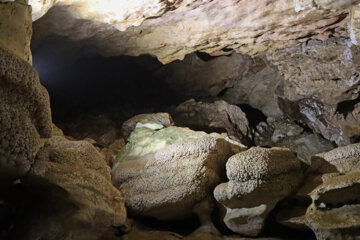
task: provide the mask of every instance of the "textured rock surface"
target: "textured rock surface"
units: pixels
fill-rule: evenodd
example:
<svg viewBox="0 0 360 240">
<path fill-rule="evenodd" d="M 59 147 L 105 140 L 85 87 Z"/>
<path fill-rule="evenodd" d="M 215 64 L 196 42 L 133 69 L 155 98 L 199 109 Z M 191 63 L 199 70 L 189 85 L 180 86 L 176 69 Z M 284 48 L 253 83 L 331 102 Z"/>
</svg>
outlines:
<svg viewBox="0 0 360 240">
<path fill-rule="evenodd" d="M 31 64 L 32 60 L 30 48 L 30 41 L 32 33 L 31 7 L 25 3 L 21 1 L 12 2 L 10 1 L 0 1 L 0 47 L 7 50 Z"/>
<path fill-rule="evenodd" d="M 0 144 L 0 169 L 9 175 L 13 170 L 15 175 L 23 174 L 29 170 L 31 165 L 40 146 L 40 137 L 51 137 L 51 119 L 49 97 L 47 92 L 44 87 L 40 84 L 37 72 L 25 61 L 5 50 L 0 47 Z"/>
<path fill-rule="evenodd" d="M 350 40 L 338 39 L 334 38 L 323 42 L 314 40 L 285 50 L 281 50 L 268 57 L 271 63 L 278 65 L 280 71 L 284 76 L 285 80 L 278 87 L 277 92 L 279 99 L 279 105 L 282 111 L 292 119 L 305 122 L 311 129 L 320 134 L 325 138 L 338 144 L 343 145 L 348 144 L 360 134 L 358 125 L 359 113 L 358 100 L 359 84 L 360 78 L 358 58 L 359 52 L 359 48 L 351 45 Z"/>
<path fill-rule="evenodd" d="M 296 12 L 296 1 L 279 0 L 265 1 L 259 0 L 255 1 L 251 0 L 241 1 L 228 0 L 202 1 L 198 0 L 174 1 L 163 1 L 157 0 L 149 2 L 127 0 L 119 4 L 115 0 L 103 2 L 94 1 L 87 1 L 59 0 L 49 12 L 35 23 L 35 39 L 39 39 L 56 34 L 69 37 L 75 40 L 83 40 L 97 52 L 106 55 L 130 55 L 151 54 L 156 56 L 164 63 L 179 59 L 183 59 L 185 55 L 197 51 L 206 52 L 213 55 L 227 54 L 232 51 L 248 54 L 255 54 L 268 53 L 277 49 L 290 46 L 300 41 L 304 42 L 309 39 L 326 39 L 330 36 L 349 36 L 347 30 L 349 23 L 349 10 L 337 10 L 325 9 L 323 5 L 307 7 L 300 11 Z M 33 14 L 35 20 L 49 8 L 49 1 L 38 0 L 30 2 L 36 10 Z M 326 8 L 330 8 L 328 3 Z"/>
<path fill-rule="evenodd" d="M 346 146 L 337 148 L 331 151 L 318 154 L 312 157 L 311 162 L 311 167 L 312 171 L 319 173 L 326 173 L 333 172 L 346 173 L 356 169 L 360 170 L 360 144 L 353 144 Z"/>
<path fill-rule="evenodd" d="M 154 122 L 158 124 L 160 124 L 166 127 L 172 126 L 173 124 L 173 120 L 169 114 L 167 113 L 154 113 L 152 114 L 143 114 L 137 115 L 124 122 L 121 129 L 122 136 L 126 139 L 130 136 L 131 132 L 136 128 L 137 123 L 143 121 L 143 120 L 148 121 Z"/>
<path fill-rule="evenodd" d="M 225 206 L 227 211 L 224 220 L 226 226 L 235 232 L 250 236 L 256 236 L 261 232 L 267 215 L 273 209 L 277 203 L 296 189 L 302 179 L 302 172 L 299 161 L 295 156 L 293 152 L 284 148 L 275 148 L 267 149 L 265 148 L 255 147 L 243 152 L 235 155 L 230 158 L 226 165 L 227 176 L 230 182 L 220 184 L 215 188 L 214 193 L 216 200 Z"/>
<path fill-rule="evenodd" d="M 48 219 L 36 218 L 32 221 L 32 231 L 28 233 L 28 239 L 37 239 L 41 238 L 52 239 L 102 239 L 107 231 L 110 231 L 112 226 L 122 226 L 126 218 L 126 212 L 123 199 L 120 193 L 116 188 L 112 186 L 110 178 L 110 169 L 107 165 L 103 157 L 90 143 L 83 141 L 70 141 L 61 136 L 55 136 L 50 139 L 48 139 L 38 153 L 29 175 L 29 177 L 40 177 L 65 190 L 69 201 L 74 205 L 76 210 L 67 213 L 66 222 L 61 223 L 62 214 L 52 215 Z"/>
<path fill-rule="evenodd" d="M 113 183 L 124 195 L 129 211 L 137 215 L 155 217 L 162 220 L 169 220 L 180 219 L 191 215 L 193 206 L 211 194 L 212 189 L 221 181 L 221 173 L 227 159 L 233 153 L 230 144 L 223 138 L 213 137 L 203 132 L 196 132 L 186 128 L 170 127 L 164 129 L 162 125 L 152 122 L 140 122 L 132 133 L 125 148 L 117 157 L 117 162 L 112 169 L 112 177 Z"/>
<path fill-rule="evenodd" d="M 313 230 L 316 235 L 317 239 L 327 239 L 331 240 L 340 239 L 358 239 L 360 235 L 360 171 L 356 171 L 344 175 L 336 176 L 327 178 L 323 183 L 310 193 L 313 202 L 306 212 L 306 224 Z"/>
<path fill-rule="evenodd" d="M 234 53 L 228 56 L 212 57 L 203 53 L 189 54 L 183 61 L 176 61 L 166 65 L 155 71 L 154 76 L 164 80 L 170 88 L 180 95 L 185 98 L 213 97 L 217 97 L 226 101 L 231 104 L 249 104 L 253 107 L 259 109 L 267 116 L 277 116 L 281 114 L 277 104 L 275 93 L 275 89 L 281 77 L 276 68 L 269 63 L 264 57 L 251 57 L 244 55 Z"/>
<path fill-rule="evenodd" d="M 307 133 L 303 128 L 286 118 L 281 117 L 276 119 L 272 118 L 268 118 L 266 123 L 264 122 L 259 123 L 255 132 L 255 144 L 258 146 L 269 147 L 281 147 L 288 148 L 297 153 L 297 157 L 304 162 L 310 165 L 310 160 L 313 155 L 319 153 L 328 151 L 334 148 L 330 141 L 327 141 L 317 134 Z"/>
<path fill-rule="evenodd" d="M 318 239 L 356 239 L 359 235 L 359 207 L 360 199 L 359 170 L 357 154 L 358 154 L 358 144 L 343 146 L 330 151 L 313 156 L 311 167 L 308 172 L 308 175 L 303 185 L 288 203 L 280 207 L 280 214 L 277 219 L 284 224 L 291 227 L 303 229 L 307 227 L 313 230 Z"/>
<path fill-rule="evenodd" d="M 216 132 L 227 132 L 228 135 L 238 138 L 244 144 L 251 145 L 252 141 L 252 135 L 249 127 L 249 123 L 244 112 L 237 106 L 229 104 L 224 101 L 216 101 L 213 103 L 197 102 L 193 99 L 191 99 L 176 107 L 176 108 L 173 114 L 175 121 L 178 126 L 185 126 L 192 129 L 203 130 L 209 132 L 215 131 Z"/>
<path fill-rule="evenodd" d="M 278 51 L 269 58 L 272 63 L 278 66 L 279 70 L 284 76 L 285 79 L 283 89 L 284 97 L 291 101 L 295 101 L 312 97 L 317 99 L 327 105 L 335 105 L 343 101 L 356 99 L 358 96 L 360 78 L 358 57 L 360 53 L 360 48 L 351 45 L 348 40 L 331 39 L 327 41 L 320 41 L 314 40 L 300 44 L 295 47 Z"/>
<path fill-rule="evenodd" d="M 66 123 L 59 125 L 67 136 L 70 136 L 77 140 L 90 139 L 98 146 L 103 147 L 107 147 L 111 144 L 117 139 L 121 136 L 119 129 L 119 124 L 108 117 L 104 115 L 98 115 L 84 114 L 74 118 L 73 115 L 69 114 L 72 117 L 70 121 L 63 121 Z"/>
</svg>

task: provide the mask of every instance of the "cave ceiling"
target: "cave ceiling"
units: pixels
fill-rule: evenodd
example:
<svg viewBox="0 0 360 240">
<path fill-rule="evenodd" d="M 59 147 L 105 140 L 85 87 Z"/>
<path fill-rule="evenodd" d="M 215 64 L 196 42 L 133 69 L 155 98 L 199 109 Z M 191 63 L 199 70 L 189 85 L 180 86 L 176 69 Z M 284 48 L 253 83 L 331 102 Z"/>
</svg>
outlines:
<svg viewBox="0 0 360 240">
<path fill-rule="evenodd" d="M 187 54 L 198 51 L 207 53 L 214 56 L 221 55 L 227 55 L 235 52 L 243 54 L 256 55 L 271 53 L 278 49 L 292 46 L 300 42 L 305 42 L 311 39 L 325 40 L 331 37 L 352 38 L 352 43 L 357 44 L 358 32 L 358 5 L 360 1 L 348 0 L 293 0 L 150 0 L 30 0 L 29 3 L 33 9 L 32 17 L 34 22 L 33 44 L 39 44 L 45 39 L 55 36 L 62 36 L 81 43 L 81 45 L 90 49 L 94 52 L 106 56 L 126 55 L 133 56 L 148 54 L 155 56 L 164 64 L 183 58 Z"/>
</svg>

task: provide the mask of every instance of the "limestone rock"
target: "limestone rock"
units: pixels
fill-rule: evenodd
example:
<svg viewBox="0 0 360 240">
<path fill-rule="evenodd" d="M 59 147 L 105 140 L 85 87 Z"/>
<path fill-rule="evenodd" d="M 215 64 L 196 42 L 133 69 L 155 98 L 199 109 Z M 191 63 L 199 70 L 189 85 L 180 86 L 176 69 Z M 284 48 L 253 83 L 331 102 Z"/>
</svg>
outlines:
<svg viewBox="0 0 360 240">
<path fill-rule="evenodd" d="M 51 215 L 49 219 L 35 218 L 32 224 L 35 229 L 42 225 L 42 230 L 36 231 L 32 237 L 35 239 L 43 238 L 50 239 L 84 239 L 83 236 L 87 236 L 87 239 L 102 239 L 104 232 L 111 230 L 112 226 L 122 226 L 126 218 L 126 212 L 123 198 L 118 190 L 112 186 L 110 176 L 110 169 L 107 165 L 103 157 L 90 143 L 83 141 L 70 141 L 60 136 L 55 136 L 45 142 L 44 147 L 40 149 L 30 172 L 29 177 L 37 177 L 45 180 L 57 186 L 66 191 L 69 201 L 74 205 L 76 210 L 69 213 L 63 226 L 54 227 L 62 216 L 62 214 L 56 215 Z"/>
<path fill-rule="evenodd" d="M 252 135 L 249 127 L 249 123 L 244 112 L 237 106 L 231 105 L 224 101 L 216 101 L 213 103 L 197 102 L 193 99 L 191 99 L 177 106 L 173 114 L 175 121 L 177 125 L 189 127 L 193 129 L 204 130 L 210 132 L 214 131 L 219 132 L 227 132 L 228 135 L 237 137 L 244 144 L 251 145 Z"/>
<path fill-rule="evenodd" d="M 358 95 L 360 80 L 359 63 L 357 59 L 360 52 L 360 47 L 352 47 L 348 40 L 340 39 L 332 39 L 325 41 L 312 40 L 308 42 L 300 44 L 294 47 L 278 51 L 269 57 L 270 62 L 278 66 L 279 70 L 284 76 L 285 79 L 283 89 L 283 93 L 285 98 L 293 102 L 299 100 L 307 98 L 314 98 L 321 101 L 325 105 L 333 106 L 343 101 L 356 99 Z"/>
<path fill-rule="evenodd" d="M 278 117 L 282 115 L 282 113 L 278 106 L 277 99 L 275 92 L 277 86 L 282 79 L 282 77 L 275 66 L 274 66 L 264 57 L 257 56 L 252 58 L 246 57 L 247 58 L 245 71 L 236 80 L 233 86 L 225 91 L 223 96 L 220 97 L 231 104 L 247 104 L 254 108 L 258 109 L 268 117 Z"/>
<path fill-rule="evenodd" d="M 149 54 L 157 56 L 161 62 L 166 63 L 179 59 L 183 59 L 185 55 L 198 51 L 204 52 L 214 55 L 226 55 L 234 51 L 243 54 L 260 54 L 272 52 L 277 49 L 291 46 L 299 42 L 305 42 L 310 39 L 326 39 L 331 36 L 340 37 L 348 37 L 349 12 L 347 4 L 340 6 L 347 8 L 338 10 L 313 7 L 296 12 L 296 1 L 278 0 L 269 2 L 261 0 L 249 0 L 241 1 L 225 0 L 203 1 L 197 0 L 175 1 L 166 1 L 154 0 L 149 2 L 129 0 L 123 1 L 121 5 L 115 0 L 106 1 L 84 0 L 78 1 L 68 0 L 49 1 L 41 0 L 35 0 L 30 2 L 34 7 L 34 20 L 44 14 L 49 7 L 49 2 L 55 5 L 41 18 L 34 23 L 35 36 L 34 40 L 38 42 L 50 35 L 59 35 L 68 37 L 74 40 L 81 41 L 98 53 L 106 56 L 115 55 L 133 55 Z"/>
<path fill-rule="evenodd" d="M 17 1 L 0 1 L 0 47 L 7 50 L 18 57 L 26 61 L 30 64 L 32 63 L 32 58 L 30 48 L 30 42 L 32 34 L 31 6 L 28 6 L 25 2 Z"/>
<path fill-rule="evenodd" d="M 239 54 L 233 54 L 229 56 L 223 56 L 206 61 L 204 60 L 194 53 L 185 57 L 183 61 L 175 61 L 169 64 L 165 65 L 157 71 L 155 72 L 155 76 L 165 80 L 166 83 L 175 90 L 180 92 L 187 98 L 196 97 L 216 96 L 227 88 L 233 87 L 235 82 L 246 70 L 249 63 L 250 62 L 247 57 Z"/>
<path fill-rule="evenodd" d="M 310 193 L 313 202 L 306 212 L 306 224 L 313 230 L 316 235 L 317 239 L 327 239 L 331 240 L 340 239 L 359 239 L 360 227 L 360 172 L 358 171 L 347 173 L 348 174 L 331 177 L 325 180 L 324 183 L 320 185 Z"/>
<path fill-rule="evenodd" d="M 334 148 L 331 142 L 323 138 L 317 134 L 307 133 L 303 128 L 286 118 L 282 117 L 278 118 L 268 118 L 266 123 L 262 122 L 258 125 L 255 134 L 255 142 L 257 146 L 277 147 L 281 147 L 288 148 L 297 153 L 297 157 L 306 164 L 310 165 L 311 161 L 311 157 L 315 154 L 328 151 Z"/>
<path fill-rule="evenodd" d="M 221 173 L 226 161 L 233 153 L 229 142 L 220 137 L 213 137 L 203 132 L 196 132 L 189 129 L 171 126 L 167 128 L 154 122 L 140 122 L 130 136 L 126 148 L 117 155 L 117 162 L 113 165 L 112 176 L 113 184 L 120 189 L 126 200 L 126 205 L 131 213 L 142 216 L 149 216 L 164 220 L 182 219 L 191 215 L 193 206 L 211 194 L 212 189 L 221 181 Z"/>
<path fill-rule="evenodd" d="M 125 142 L 124 139 L 116 139 L 108 148 L 104 148 L 100 151 L 105 155 L 105 161 L 109 164 L 107 165 L 112 166 L 112 164 L 118 152 L 122 150 L 125 146 Z"/>
<path fill-rule="evenodd" d="M 291 150 L 280 148 L 273 148 L 269 149 L 257 147 L 253 148 L 235 155 L 230 158 L 226 165 L 227 175 L 229 182 L 220 184 L 215 188 L 214 193 L 216 200 L 225 206 L 227 211 L 224 220 L 227 227 L 233 231 L 244 235 L 253 236 L 257 236 L 263 228 L 266 217 L 279 201 L 286 197 L 296 189 L 302 179 L 302 172 L 299 161 Z"/>
<path fill-rule="evenodd" d="M 360 104 L 357 103 L 358 100 L 351 100 L 342 102 L 335 106 L 326 105 L 317 99 L 313 98 L 307 98 L 294 102 L 293 102 L 281 97 L 279 99 L 279 105 L 284 114 L 290 118 L 301 122 L 305 124 L 315 132 L 321 134 L 324 138 L 333 142 L 339 145 L 347 145 L 356 140 L 360 133 L 359 123 L 360 117 Z"/>
<path fill-rule="evenodd" d="M 171 117 L 168 113 L 154 113 L 152 114 L 140 114 L 133 117 L 129 119 L 122 124 L 121 132 L 124 139 L 127 139 L 135 128 L 138 122 L 140 122 L 144 120 L 147 121 L 156 122 L 154 123 L 160 124 L 166 127 L 173 125 L 173 121 Z"/>
<path fill-rule="evenodd" d="M 29 171 L 30 167 L 34 160 L 36 154 L 40 147 L 40 137 L 50 137 L 52 129 L 51 122 L 50 103 L 48 94 L 44 87 L 40 84 L 37 73 L 29 63 L 12 54 L 6 50 L 0 48 L 0 143 L 0 166 L 1 170 L 8 174 L 12 173 L 16 175 L 21 175 Z"/>
<path fill-rule="evenodd" d="M 187 55 L 183 61 L 175 61 L 162 67 L 154 73 L 154 76 L 164 80 L 168 86 L 184 98 L 217 97 L 226 101 L 231 104 L 248 104 L 262 111 L 265 115 L 274 117 L 282 114 L 278 107 L 275 94 L 276 87 L 281 78 L 276 68 L 272 66 L 264 57 L 254 57 L 233 53 L 228 56 L 214 57 L 204 54 L 198 53 Z"/>
<path fill-rule="evenodd" d="M 351 144 L 343 147 L 339 147 L 331 151 L 318 154 L 314 155 L 311 160 L 311 168 L 313 172 L 322 173 L 336 172 L 343 173 L 347 173 L 354 170 L 360 170 L 360 144 Z"/>
<path fill-rule="evenodd" d="M 70 136 L 77 140 L 92 139 L 97 146 L 102 147 L 107 147 L 120 137 L 120 133 L 118 124 L 105 115 L 99 115 L 83 114 L 74 119 L 71 119 L 71 121 L 65 121 L 65 124 L 61 124 L 60 127 L 62 128 L 66 135 Z"/>
</svg>

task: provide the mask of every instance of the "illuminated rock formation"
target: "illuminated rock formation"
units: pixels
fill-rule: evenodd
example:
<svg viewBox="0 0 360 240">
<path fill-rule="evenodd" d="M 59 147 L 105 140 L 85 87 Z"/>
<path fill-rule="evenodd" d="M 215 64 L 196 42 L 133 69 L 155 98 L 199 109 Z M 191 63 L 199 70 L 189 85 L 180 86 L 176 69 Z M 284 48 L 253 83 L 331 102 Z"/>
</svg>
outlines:
<svg viewBox="0 0 360 240">
<path fill-rule="evenodd" d="M 172 126 L 165 128 L 159 123 L 144 121 L 139 123 L 128 139 L 128 143 L 123 151 L 118 154 L 112 172 L 113 184 L 120 189 L 126 199 L 126 205 L 131 213 L 142 216 L 151 216 L 163 220 L 173 220 L 186 218 L 192 214 L 192 208 L 211 194 L 212 190 L 221 180 L 221 173 L 226 161 L 233 154 L 232 145 L 220 136 L 212 136 L 202 132 L 196 132 L 186 128 L 181 128 Z"/>
<path fill-rule="evenodd" d="M 115 0 L 103 1 L 86 0 L 78 1 L 67 0 L 47 1 L 30 1 L 34 8 L 33 19 L 37 19 L 43 15 L 34 25 L 35 29 L 35 42 L 47 36 L 55 34 L 68 37 L 74 40 L 83 40 L 84 44 L 92 47 L 94 51 L 106 56 L 113 55 L 130 55 L 151 54 L 157 56 L 161 62 L 167 63 L 177 59 L 183 59 L 185 55 L 197 51 L 207 52 L 212 55 L 220 55 L 235 52 L 246 54 L 257 54 L 270 53 L 277 49 L 291 46 L 299 42 L 305 42 L 309 39 L 326 39 L 330 36 L 343 37 L 348 37 L 349 5 L 356 3 L 339 4 L 335 6 L 331 2 L 318 4 L 319 6 L 304 7 L 296 1 L 279 0 L 273 1 L 252 0 L 240 1 L 229 0 L 203 1 L 192 0 L 180 1 L 159 1 L 128 0 L 120 2 Z M 54 4 L 55 4 L 45 15 L 43 14 Z M 330 8 L 341 8 L 336 11 Z"/>
</svg>

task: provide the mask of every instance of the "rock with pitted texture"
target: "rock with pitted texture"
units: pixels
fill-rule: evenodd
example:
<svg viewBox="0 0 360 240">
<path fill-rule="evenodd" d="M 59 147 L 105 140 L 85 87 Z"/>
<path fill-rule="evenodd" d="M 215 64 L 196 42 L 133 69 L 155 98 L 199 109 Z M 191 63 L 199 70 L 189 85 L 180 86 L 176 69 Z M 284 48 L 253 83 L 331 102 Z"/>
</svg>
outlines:
<svg viewBox="0 0 360 240">
<path fill-rule="evenodd" d="M 355 240 L 359 239 L 360 233 L 360 171 L 353 171 L 344 175 L 332 175 L 324 179 L 323 183 L 313 190 L 310 194 L 313 202 L 307 210 L 306 215 L 306 225 L 313 230 L 318 240 L 326 239 L 333 240 L 341 239 L 348 240 Z"/>
<path fill-rule="evenodd" d="M 48 93 L 40 83 L 37 73 L 33 67 L 27 62 L 0 47 L 0 143 L 0 169 L 6 174 L 22 175 L 29 171 L 30 167 L 33 163 L 36 154 L 40 147 L 40 137 L 50 137 L 52 129 L 51 122 L 50 103 Z"/>
<path fill-rule="evenodd" d="M 126 217 L 126 210 L 124 204 L 124 200 L 119 191 L 112 185 L 110 177 L 110 168 L 106 163 L 102 154 L 97 151 L 90 143 L 83 141 L 70 141 L 61 136 L 55 136 L 46 141 L 38 153 L 28 177 L 36 177 L 52 184 L 66 192 L 62 195 L 73 208 L 67 208 L 62 212 L 44 217 L 39 217 L 33 216 L 32 221 L 26 224 L 31 226 L 30 230 L 17 226 L 22 230 L 19 235 L 28 237 L 25 239 L 95 239 L 112 239 L 105 237 L 108 232 L 112 232 L 112 226 L 118 227 L 124 224 Z M 58 199 L 57 207 L 53 207 L 57 212 L 63 205 L 62 198 Z M 48 195 L 50 200 L 53 195 Z"/>
<path fill-rule="evenodd" d="M 148 121 L 143 121 L 138 123 L 128 139 L 127 147 L 118 154 L 112 170 L 112 177 L 113 183 L 124 195 L 129 212 L 142 216 L 149 216 L 164 220 L 182 219 L 191 215 L 193 207 L 211 194 L 213 188 L 221 181 L 222 171 L 226 161 L 233 153 L 231 145 L 226 139 L 218 135 L 209 135 L 204 132 L 196 132 L 189 129 L 171 126 L 166 128 L 160 124 Z"/>
<path fill-rule="evenodd" d="M 299 191 L 286 203 L 286 200 L 279 208 L 278 220 L 283 224 L 291 227 L 303 229 L 307 227 L 313 230 L 318 239 L 358 239 L 354 236 L 359 236 L 360 228 L 359 222 L 360 216 L 360 182 L 360 172 L 358 156 L 359 148 L 358 144 L 354 144 L 343 147 L 339 147 L 331 151 L 318 154 L 312 157 L 311 167 L 308 171 L 308 175 Z"/>
<path fill-rule="evenodd" d="M 153 113 L 149 114 L 140 114 L 133 117 L 129 119 L 122 124 L 121 133 L 125 140 L 126 139 L 130 136 L 131 132 L 136 128 L 137 123 L 146 120 L 144 121 L 149 121 L 154 122 L 158 124 L 160 124 L 166 127 L 172 126 L 174 124 L 173 120 L 169 114 L 167 113 Z"/>
<path fill-rule="evenodd" d="M 77 41 L 82 41 L 84 45 L 89 46 L 92 50 L 105 56 L 116 55 L 128 55 L 137 56 L 143 54 L 156 55 L 161 62 L 166 63 L 179 59 L 183 59 L 185 55 L 198 51 L 204 52 L 214 55 L 227 55 L 232 52 L 252 55 L 270 53 L 277 49 L 292 46 L 299 42 L 305 42 L 310 39 L 326 39 L 331 36 L 340 37 L 348 37 L 349 13 L 350 5 L 354 3 L 339 5 L 336 11 L 330 2 L 304 8 L 297 7 L 297 1 L 279 0 L 268 1 L 258 0 L 245 0 L 241 1 L 223 0 L 205 1 L 201 0 L 169 1 L 154 0 L 150 1 L 136 0 L 125 0 L 120 3 L 116 0 L 103 1 L 87 0 L 60 0 L 56 1 L 34 0 L 29 2 L 34 7 L 33 18 L 37 20 L 34 25 L 34 41 L 39 43 L 49 35 L 58 35 L 65 36 Z M 43 17 L 39 19 L 48 9 L 50 9 Z"/>
<path fill-rule="evenodd" d="M 18 57 L 26 61 L 30 64 L 32 63 L 32 58 L 30 48 L 30 42 L 32 34 L 31 6 L 27 5 L 25 1 L 0 1 L 0 48 L 3 48 L 7 50 Z"/>
<path fill-rule="evenodd" d="M 224 220 L 227 227 L 233 231 L 244 235 L 253 236 L 257 236 L 262 230 L 267 214 L 274 208 L 278 201 L 282 200 L 296 189 L 302 180 L 302 172 L 300 162 L 295 156 L 293 152 L 288 149 L 282 148 L 272 148 L 268 149 L 258 147 L 254 147 L 246 151 L 236 154 L 229 159 L 226 165 L 227 175 L 229 182 L 218 185 L 214 191 L 214 195 L 217 201 L 226 207 L 226 213 Z"/>
<path fill-rule="evenodd" d="M 245 114 L 238 106 L 229 104 L 227 102 L 220 100 L 213 103 L 198 102 L 193 99 L 191 99 L 176 107 L 173 116 L 175 121 L 178 126 L 184 126 L 199 130 L 210 132 L 214 131 L 219 132 L 225 132 L 229 135 L 238 138 L 244 144 L 251 145 L 252 139 L 252 135 L 250 130 L 248 121 Z"/>
<path fill-rule="evenodd" d="M 347 146 L 339 147 L 330 151 L 314 155 L 311 160 L 311 169 L 313 172 L 322 173 L 338 172 L 343 174 L 347 173 L 356 169 L 360 171 L 360 144 L 352 144 Z"/>
</svg>

